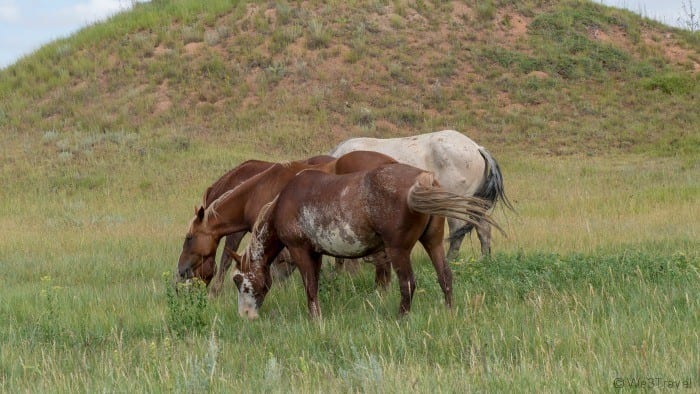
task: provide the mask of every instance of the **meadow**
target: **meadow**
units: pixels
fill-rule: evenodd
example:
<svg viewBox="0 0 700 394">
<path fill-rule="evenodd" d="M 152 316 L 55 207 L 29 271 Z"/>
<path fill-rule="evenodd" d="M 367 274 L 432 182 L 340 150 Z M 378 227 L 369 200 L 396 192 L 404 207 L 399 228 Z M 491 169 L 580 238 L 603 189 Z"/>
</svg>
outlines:
<svg viewBox="0 0 700 394">
<path fill-rule="evenodd" d="M 373 270 L 366 267 L 356 275 L 335 272 L 330 264 L 324 268 L 320 294 L 324 315 L 320 323 L 308 320 L 302 283 L 297 275 L 271 289 L 258 321 L 247 322 L 237 316 L 236 295 L 230 280 L 220 298 L 210 300 L 197 288 L 174 295 L 171 281 L 187 222 L 205 187 L 228 168 L 249 157 L 282 160 L 293 158 L 255 154 L 254 146 L 234 143 L 224 149 L 205 140 L 117 133 L 98 138 L 78 133 L 46 134 L 33 138 L 19 136 L 4 153 L 13 164 L 2 169 L 0 259 L 3 267 L 0 339 L 0 387 L 7 392 L 178 391 L 302 392 L 503 391 L 596 392 L 637 385 L 688 384 L 697 389 L 699 371 L 700 281 L 698 192 L 700 187 L 697 158 L 633 154 L 549 157 L 492 148 L 504 171 L 507 192 L 518 212 L 495 211 L 508 236 L 495 235 L 493 258 L 481 261 L 475 236 L 463 245 L 461 259 L 451 264 L 455 275 L 455 309 L 446 310 L 431 266 L 420 246 L 413 252 L 418 288 L 410 316 L 397 320 L 399 293 L 395 282 L 386 294 L 374 290 Z M 58 145 L 83 146 L 68 159 Z"/>
<path fill-rule="evenodd" d="M 154 0 L 44 47 L 0 72 L 0 376 L 1 392 L 576 392 L 603 392 L 674 388 L 690 392 L 700 388 L 700 118 L 700 36 L 590 1 L 462 1 L 380 0 L 287 2 L 220 0 Z M 394 280 L 388 292 L 376 291 L 369 266 L 352 275 L 323 266 L 320 296 L 323 320 L 309 321 L 301 279 L 296 274 L 270 291 L 257 322 L 238 318 L 236 294 L 229 279 L 220 298 L 208 299 L 202 287 L 182 287 L 175 293 L 172 280 L 187 224 L 206 187 L 231 167 L 249 158 L 283 161 L 323 153 L 349 136 L 404 136 L 450 128 L 462 131 L 489 149 L 499 162 L 515 212 L 497 208 L 494 215 L 507 234 L 494 234 L 492 258 L 482 260 L 475 235 L 463 244 L 460 259 L 450 264 L 454 273 L 454 308 L 447 311 L 431 265 L 419 246 L 412 253 L 418 288 L 409 317 L 397 319 L 399 291 Z"/>
</svg>

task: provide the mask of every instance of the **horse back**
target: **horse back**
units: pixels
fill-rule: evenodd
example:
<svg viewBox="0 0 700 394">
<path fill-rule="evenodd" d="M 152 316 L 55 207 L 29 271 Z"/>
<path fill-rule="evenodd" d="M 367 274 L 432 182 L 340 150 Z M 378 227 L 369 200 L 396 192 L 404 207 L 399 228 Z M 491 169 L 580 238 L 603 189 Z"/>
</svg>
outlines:
<svg viewBox="0 0 700 394">
<path fill-rule="evenodd" d="M 360 150 L 368 150 L 382 153 L 391 157 L 402 163 L 433 172 L 438 180 L 445 189 L 458 194 L 466 196 L 474 195 L 485 181 L 485 174 L 486 164 L 479 150 L 480 146 L 468 137 L 458 131 L 450 130 L 444 130 L 436 132 L 401 138 L 378 139 L 374 138 L 356 138 L 347 140 L 338 145 L 331 153 L 335 157 L 351 151 Z"/>
<path fill-rule="evenodd" d="M 206 207 L 226 192 L 237 186 L 256 175 L 270 168 L 275 163 L 257 160 L 247 160 L 229 171 L 222 176 L 211 185 L 207 189 L 204 194 L 203 201 L 204 209 Z"/>
</svg>

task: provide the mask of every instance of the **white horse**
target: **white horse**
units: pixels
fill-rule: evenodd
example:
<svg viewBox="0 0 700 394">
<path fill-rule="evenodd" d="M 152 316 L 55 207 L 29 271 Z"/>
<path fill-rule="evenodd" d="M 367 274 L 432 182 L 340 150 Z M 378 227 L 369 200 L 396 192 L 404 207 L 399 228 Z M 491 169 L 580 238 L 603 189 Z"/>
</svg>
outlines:
<svg viewBox="0 0 700 394">
<path fill-rule="evenodd" d="M 501 171 L 498 164 L 488 151 L 460 132 L 451 129 L 409 137 L 384 139 L 372 138 L 354 138 L 342 142 L 330 152 L 330 156 L 339 157 L 349 152 L 362 150 L 379 152 L 391 156 L 400 162 L 433 172 L 440 185 L 446 190 L 466 197 L 475 196 L 487 200 L 491 209 L 500 199 L 508 208 L 514 209 L 505 195 Z M 450 244 L 447 258 L 452 261 L 456 258 L 465 235 L 471 232 L 474 226 L 463 221 L 455 219 L 447 219 L 450 232 L 449 240 Z M 491 227 L 487 221 L 479 220 L 475 228 L 481 245 L 482 256 L 490 255 Z"/>
</svg>

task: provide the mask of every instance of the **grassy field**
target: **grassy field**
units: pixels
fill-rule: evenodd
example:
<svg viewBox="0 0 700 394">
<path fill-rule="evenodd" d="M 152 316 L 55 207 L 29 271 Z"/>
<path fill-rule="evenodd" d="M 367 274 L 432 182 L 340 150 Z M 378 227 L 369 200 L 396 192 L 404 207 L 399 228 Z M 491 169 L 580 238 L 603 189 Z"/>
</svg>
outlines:
<svg viewBox="0 0 700 394">
<path fill-rule="evenodd" d="M 43 48 L 0 72 L 0 322 L 0 391 L 5 392 L 496 392 L 603 392 L 676 387 L 696 392 L 700 386 L 700 149 L 698 98 L 700 94 L 700 35 L 675 29 L 588 1 L 417 1 L 289 2 L 233 1 L 155 0 Z M 187 223 L 206 186 L 236 164 L 250 158 L 280 161 L 323 153 L 348 136 L 399 136 L 449 128 L 461 130 L 488 148 L 501 164 L 508 195 L 518 212 L 497 210 L 495 216 L 508 235 L 495 234 L 492 259 L 480 260 L 476 236 L 464 243 L 460 260 L 454 263 L 454 310 L 446 310 L 433 270 L 420 246 L 413 253 L 418 288 L 409 317 L 396 319 L 400 294 L 395 281 L 387 293 L 376 292 L 371 268 L 352 276 L 324 267 L 320 292 L 323 320 L 309 322 L 302 283 L 296 275 L 272 289 L 255 323 L 238 318 L 236 295 L 229 280 L 220 298 L 209 300 L 197 286 L 175 294 L 171 283 Z"/>
<path fill-rule="evenodd" d="M 222 151 L 216 144 L 194 141 L 185 144 L 176 136 L 162 136 L 145 143 L 137 136 L 114 134 L 91 146 L 101 153 L 67 160 L 53 146 L 86 138 L 76 134 L 13 141 L 15 165 L 2 168 L 0 260 L 3 264 L 0 339 L 0 383 L 3 391 L 231 391 L 348 391 L 399 392 L 411 389 L 422 391 L 613 391 L 616 377 L 631 385 L 638 379 L 658 378 L 698 385 L 699 339 L 693 327 L 700 325 L 699 186 L 697 158 L 662 158 L 639 155 L 548 157 L 494 151 L 506 176 L 506 187 L 518 213 L 496 211 L 509 236 L 495 238 L 493 260 L 477 261 L 478 241 L 463 245 L 462 260 L 455 263 L 455 309 L 445 310 L 433 270 L 419 247 L 414 256 L 418 288 L 411 316 L 397 321 L 399 293 L 395 283 L 386 295 L 374 291 L 372 269 L 353 277 L 325 268 L 320 295 L 325 318 L 319 323 L 308 321 L 302 284 L 297 276 L 271 290 L 258 321 L 250 323 L 237 317 L 235 293 L 230 282 L 221 298 L 208 301 L 200 291 L 177 297 L 168 291 L 188 218 L 203 189 L 225 169 L 253 154 L 250 146 L 241 145 Z"/>
</svg>

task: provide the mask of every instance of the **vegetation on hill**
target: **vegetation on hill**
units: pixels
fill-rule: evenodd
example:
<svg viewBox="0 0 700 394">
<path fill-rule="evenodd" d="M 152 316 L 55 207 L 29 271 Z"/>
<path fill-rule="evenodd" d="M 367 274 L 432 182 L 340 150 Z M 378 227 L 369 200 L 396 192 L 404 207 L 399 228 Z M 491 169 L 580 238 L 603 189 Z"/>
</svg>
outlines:
<svg viewBox="0 0 700 394">
<path fill-rule="evenodd" d="M 699 36 L 587 1 L 507 0 L 451 1 L 399 0 L 303 1 L 154 0 L 44 47 L 0 72 L 0 301 L 0 392 L 571 392 L 606 392 L 621 388 L 697 388 L 700 383 L 698 335 L 692 328 L 700 326 L 700 175 Z M 209 300 L 197 286 L 174 290 L 171 281 L 188 221 L 205 188 L 234 165 L 251 158 L 280 161 L 325 152 L 346 136 L 399 136 L 445 129 L 459 129 L 487 147 L 498 159 L 515 213 L 497 209 L 494 214 L 509 236 L 494 232 L 493 257 L 480 261 L 477 240 L 465 241 L 459 261 L 450 262 L 454 275 L 454 310 L 445 310 L 433 268 L 419 246 L 412 255 L 417 283 L 411 316 L 396 320 L 400 292 L 395 280 L 387 293 L 375 291 L 371 267 L 351 276 L 323 267 L 320 296 L 324 318 L 316 323 L 307 318 L 305 294 L 298 274 L 272 288 L 256 323 L 237 317 L 235 292 L 229 279 L 220 298 Z"/>
<path fill-rule="evenodd" d="M 698 153 L 700 114 L 696 107 L 700 89 L 700 43 L 699 34 L 673 29 L 623 10 L 608 8 L 590 1 L 417 1 L 285 2 L 212 0 L 207 2 L 162 0 L 136 5 L 134 10 L 86 28 L 69 38 L 58 40 L 0 72 L 0 131 L 22 133 L 75 132 L 91 134 L 121 132 L 177 134 L 182 139 L 216 136 L 234 144 L 263 144 L 265 150 L 304 153 L 322 151 L 347 136 L 366 135 L 382 136 L 405 135 L 448 128 L 462 130 L 484 144 L 558 154 L 651 150 L 665 154 Z"/>
</svg>

